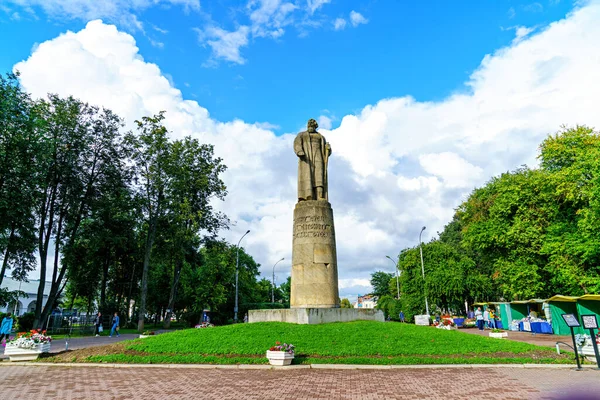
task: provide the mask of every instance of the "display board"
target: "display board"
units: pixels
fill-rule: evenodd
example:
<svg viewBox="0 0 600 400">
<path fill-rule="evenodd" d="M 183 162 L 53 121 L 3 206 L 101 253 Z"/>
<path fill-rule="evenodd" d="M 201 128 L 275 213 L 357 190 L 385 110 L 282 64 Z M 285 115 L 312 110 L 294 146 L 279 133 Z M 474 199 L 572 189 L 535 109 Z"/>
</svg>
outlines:
<svg viewBox="0 0 600 400">
<path fill-rule="evenodd" d="M 562 317 L 567 325 L 572 328 L 579 327 L 581 326 L 574 314 L 562 314 Z"/>
</svg>

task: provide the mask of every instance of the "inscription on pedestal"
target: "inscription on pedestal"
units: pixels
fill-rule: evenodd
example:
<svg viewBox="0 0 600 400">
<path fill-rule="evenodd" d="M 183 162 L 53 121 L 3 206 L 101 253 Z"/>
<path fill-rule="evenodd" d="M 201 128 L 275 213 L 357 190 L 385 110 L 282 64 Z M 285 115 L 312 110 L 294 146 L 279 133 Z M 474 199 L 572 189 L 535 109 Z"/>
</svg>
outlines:
<svg viewBox="0 0 600 400">
<path fill-rule="evenodd" d="M 294 229 L 293 238 L 304 238 L 317 237 L 326 238 L 334 236 L 333 225 L 333 221 L 325 216 L 302 216 L 294 219 Z"/>
</svg>

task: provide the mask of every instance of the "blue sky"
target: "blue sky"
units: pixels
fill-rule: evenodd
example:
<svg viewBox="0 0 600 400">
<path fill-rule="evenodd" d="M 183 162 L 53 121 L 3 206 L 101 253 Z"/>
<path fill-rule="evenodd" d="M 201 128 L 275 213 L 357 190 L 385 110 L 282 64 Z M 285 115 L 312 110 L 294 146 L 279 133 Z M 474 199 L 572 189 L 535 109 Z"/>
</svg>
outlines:
<svg viewBox="0 0 600 400">
<path fill-rule="evenodd" d="M 223 177 L 229 196 L 214 205 L 235 223 L 222 235 L 233 244 L 250 228 L 251 232 L 242 243 L 261 266 L 261 274 L 270 278 L 272 265 L 285 256 L 277 267 L 276 282 L 284 282 L 291 268 L 292 211 L 296 201 L 297 160 L 291 148 L 294 135 L 311 118 L 317 118 L 333 150 L 329 171 L 329 197 L 335 216 L 340 295 L 352 299 L 370 291 L 369 276 L 376 270 L 392 271 L 393 264 L 385 257 L 417 245 L 422 225 L 424 242 L 433 239 L 451 219 L 455 210 L 474 188 L 482 185 L 492 177 L 525 164 L 535 167 L 538 144 L 565 125 L 600 126 L 597 95 L 600 91 L 600 0 L 523 2 L 505 1 L 437 1 L 247 0 L 243 1 L 153 0 L 0 0 L 0 71 L 20 70 L 22 87 L 37 98 L 51 92 L 111 108 L 133 129 L 133 120 L 166 110 L 165 124 L 176 139 L 188 135 L 212 144 L 228 168 Z"/>
<path fill-rule="evenodd" d="M 125 10 L 134 14 L 143 27 L 136 27 L 120 13 L 116 15 L 93 10 L 83 15 L 103 18 L 104 22 L 113 23 L 133 35 L 145 60 L 157 64 L 187 98 L 194 99 L 208 109 L 214 118 L 224 121 L 240 118 L 249 122 L 266 122 L 278 126 L 277 133 L 295 131 L 310 116 L 326 115 L 338 122 L 342 116 L 356 111 L 383 98 L 410 95 L 420 101 L 440 100 L 456 91 L 464 90 L 463 84 L 485 55 L 511 43 L 515 36 L 515 26 L 533 27 L 545 25 L 564 16 L 574 6 L 568 1 L 459 1 L 352 1 L 332 0 L 318 8 L 312 15 L 303 9 L 309 5 L 304 1 L 295 2 L 300 9 L 290 12 L 283 26 L 284 33 L 277 38 L 248 34 L 247 44 L 239 49 L 244 64 L 213 56 L 211 47 L 199 37 L 201 31 L 213 26 L 229 31 L 251 24 L 248 7 L 241 1 L 201 1 L 198 9 L 165 2 L 154 7 Z M 78 31 L 84 27 L 89 17 L 62 13 L 56 14 L 33 3 L 30 10 L 5 0 L 0 11 L 0 49 L 0 70 L 7 71 L 17 62 L 27 58 L 34 44 L 50 39 L 67 30 Z M 353 27 L 349 16 L 352 11 L 359 13 L 366 21 Z M 346 20 L 346 29 L 336 31 L 333 24 L 338 17 Z M 317 26 L 307 25 L 308 20 Z"/>
</svg>

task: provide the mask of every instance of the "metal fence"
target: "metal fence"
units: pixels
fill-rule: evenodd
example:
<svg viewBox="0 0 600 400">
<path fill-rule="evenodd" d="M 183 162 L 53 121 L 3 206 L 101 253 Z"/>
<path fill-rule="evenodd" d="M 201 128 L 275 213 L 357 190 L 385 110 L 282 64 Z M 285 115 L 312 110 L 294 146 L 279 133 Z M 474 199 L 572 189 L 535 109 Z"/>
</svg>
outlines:
<svg viewBox="0 0 600 400">
<path fill-rule="evenodd" d="M 77 315 L 53 314 L 48 318 L 46 330 L 50 334 L 65 334 L 70 333 L 91 334 L 94 332 L 96 315 Z"/>
</svg>

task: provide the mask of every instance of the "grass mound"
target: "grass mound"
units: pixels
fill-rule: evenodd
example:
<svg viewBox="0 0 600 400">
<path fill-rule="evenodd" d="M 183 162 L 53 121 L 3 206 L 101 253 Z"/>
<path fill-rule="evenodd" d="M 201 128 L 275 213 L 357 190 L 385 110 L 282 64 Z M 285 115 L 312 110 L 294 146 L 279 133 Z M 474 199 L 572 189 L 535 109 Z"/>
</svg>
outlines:
<svg viewBox="0 0 600 400">
<path fill-rule="evenodd" d="M 476 335 L 405 324 L 364 321 L 317 325 L 301 325 L 282 323 L 265 323 L 241 324 L 212 328 L 183 330 L 125 343 L 120 351 L 111 351 L 104 354 L 89 354 L 81 359 L 74 353 L 62 361 L 73 361 L 73 355 L 77 361 L 141 363 L 175 363 L 266 364 L 265 351 L 277 341 L 291 343 L 296 346 L 295 363 L 393 364 L 445 364 L 468 363 L 540 363 L 573 362 L 566 355 L 558 356 L 552 349 L 513 341 L 492 339 Z"/>
</svg>

